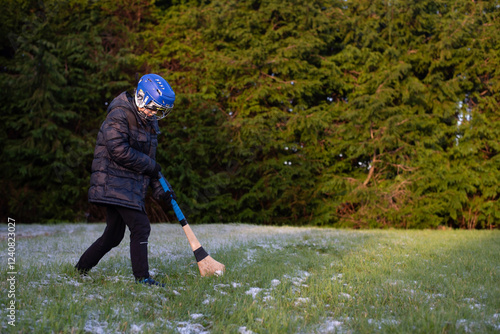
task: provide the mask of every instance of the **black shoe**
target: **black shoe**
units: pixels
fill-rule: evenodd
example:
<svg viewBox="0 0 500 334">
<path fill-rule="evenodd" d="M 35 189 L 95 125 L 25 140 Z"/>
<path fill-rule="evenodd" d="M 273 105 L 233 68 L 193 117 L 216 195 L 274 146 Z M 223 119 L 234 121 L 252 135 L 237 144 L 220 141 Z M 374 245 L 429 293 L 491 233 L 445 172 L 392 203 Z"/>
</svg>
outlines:
<svg viewBox="0 0 500 334">
<path fill-rule="evenodd" d="M 78 270 L 78 273 L 83 276 L 87 276 L 89 271 L 91 270 L 86 268 L 81 268 L 77 266 L 74 267 Z"/>
<path fill-rule="evenodd" d="M 142 284 L 153 286 L 153 285 L 156 286 L 165 287 L 165 284 L 157 282 L 156 281 L 149 277 L 148 278 L 140 279 L 136 280 L 137 283 Z"/>
</svg>

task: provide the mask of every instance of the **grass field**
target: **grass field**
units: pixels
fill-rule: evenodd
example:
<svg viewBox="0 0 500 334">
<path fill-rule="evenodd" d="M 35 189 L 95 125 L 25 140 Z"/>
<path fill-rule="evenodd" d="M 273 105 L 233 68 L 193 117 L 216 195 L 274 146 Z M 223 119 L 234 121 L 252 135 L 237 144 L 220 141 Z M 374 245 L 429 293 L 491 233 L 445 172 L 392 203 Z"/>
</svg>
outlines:
<svg viewBox="0 0 500 334">
<path fill-rule="evenodd" d="M 168 288 L 146 287 L 135 283 L 131 271 L 128 236 L 85 277 L 76 274 L 73 267 L 82 253 L 103 232 L 104 224 L 64 224 L 60 225 L 16 225 L 16 312 L 15 327 L 8 324 L 9 284 L 7 273 L 7 226 L 1 225 L 0 234 L 4 251 L 0 254 L 4 274 L 1 283 L 2 333 L 329 333 L 500 333 L 500 231 L 411 231 L 381 230 L 359 231 L 309 228 L 269 227 L 238 224 L 222 225 L 192 225 L 193 231 L 212 257 L 226 265 L 227 272 L 221 277 L 201 278 L 181 227 L 176 224 L 153 224 L 149 247 L 151 272 L 155 278 L 167 284 Z"/>
</svg>

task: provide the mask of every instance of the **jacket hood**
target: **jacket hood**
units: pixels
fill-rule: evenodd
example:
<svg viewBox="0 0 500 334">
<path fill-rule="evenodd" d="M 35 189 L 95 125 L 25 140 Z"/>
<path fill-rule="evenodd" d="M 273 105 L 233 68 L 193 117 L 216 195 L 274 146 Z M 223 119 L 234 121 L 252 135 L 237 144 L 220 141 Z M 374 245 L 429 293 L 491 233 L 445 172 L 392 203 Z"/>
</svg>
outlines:
<svg viewBox="0 0 500 334">
<path fill-rule="evenodd" d="M 119 107 L 120 107 L 131 110 L 137 113 L 137 108 L 134 101 L 133 102 L 133 97 L 127 92 L 123 92 L 112 101 L 108 107 L 107 110 L 108 114 L 112 109 Z"/>
<path fill-rule="evenodd" d="M 128 109 L 126 110 L 132 111 L 138 122 L 143 124 L 147 124 L 153 128 L 157 135 L 161 133 L 157 120 L 151 121 L 145 120 L 140 117 L 138 113 L 138 110 L 133 97 L 131 94 L 125 91 L 115 98 L 110 104 L 107 109 L 108 114 L 112 109 L 119 108 Z"/>
</svg>

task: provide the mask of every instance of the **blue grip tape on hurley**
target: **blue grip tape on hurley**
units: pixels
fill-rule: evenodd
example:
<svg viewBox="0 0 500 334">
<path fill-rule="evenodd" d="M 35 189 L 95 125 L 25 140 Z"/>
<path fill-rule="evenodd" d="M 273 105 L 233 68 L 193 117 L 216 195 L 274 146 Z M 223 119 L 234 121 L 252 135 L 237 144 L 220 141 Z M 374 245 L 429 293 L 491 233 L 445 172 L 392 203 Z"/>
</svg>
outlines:
<svg viewBox="0 0 500 334">
<path fill-rule="evenodd" d="M 177 203 L 174 199 L 171 199 L 171 204 L 176 215 L 178 219 L 181 223 L 187 222 L 180 208 Z M 165 179 L 161 173 L 160 171 L 159 176 L 159 181 L 162 187 L 165 192 L 169 192 L 170 190 Z"/>
<path fill-rule="evenodd" d="M 179 222 L 185 220 L 185 218 L 179 206 L 175 200 L 173 198 L 171 201 L 171 204 Z"/>
<path fill-rule="evenodd" d="M 170 190 L 163 176 L 159 178 L 160 183 L 162 187 L 165 192 L 170 191 Z"/>
</svg>

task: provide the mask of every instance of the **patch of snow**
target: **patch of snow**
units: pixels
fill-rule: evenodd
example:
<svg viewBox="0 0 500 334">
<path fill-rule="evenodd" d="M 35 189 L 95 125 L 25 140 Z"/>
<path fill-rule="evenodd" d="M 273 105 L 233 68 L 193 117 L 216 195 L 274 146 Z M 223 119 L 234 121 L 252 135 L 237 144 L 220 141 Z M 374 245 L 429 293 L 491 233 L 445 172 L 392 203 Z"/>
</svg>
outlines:
<svg viewBox="0 0 500 334">
<path fill-rule="evenodd" d="M 94 313 L 89 314 L 89 318 L 85 323 L 83 330 L 86 332 L 96 334 L 105 334 L 108 326 L 108 322 L 106 321 L 99 321 L 98 318 L 98 314 Z"/>
<path fill-rule="evenodd" d="M 210 332 L 205 330 L 205 328 L 200 324 L 195 324 L 188 322 L 180 322 L 178 323 L 177 324 L 176 331 L 182 334 L 210 334 Z"/>
<path fill-rule="evenodd" d="M 405 282 L 401 280 L 390 280 L 390 279 L 386 281 L 387 284 L 388 282 L 388 284 L 393 286 L 397 285 L 402 284 Z"/>
<path fill-rule="evenodd" d="M 254 256 L 257 251 L 254 249 L 247 249 L 246 253 L 245 251 L 246 261 L 247 263 L 254 262 L 255 262 L 254 257 Z"/>
<path fill-rule="evenodd" d="M 500 314 L 498 313 L 492 315 L 492 320 L 488 321 L 488 322 L 496 331 L 500 331 L 500 323 L 497 322 L 500 320 Z"/>
<path fill-rule="evenodd" d="M 92 300 L 96 299 L 103 300 L 103 297 L 99 295 L 95 295 L 91 294 L 86 296 L 86 300 Z"/>
<path fill-rule="evenodd" d="M 75 286 L 76 287 L 80 286 L 80 283 L 74 280 L 66 280 L 65 283 L 69 285 Z"/>
<path fill-rule="evenodd" d="M 208 296 L 209 297 L 205 299 L 202 303 L 204 305 L 206 305 L 214 302 L 215 300 L 216 302 L 216 299 L 212 297 Z"/>
<path fill-rule="evenodd" d="M 142 332 L 142 328 L 144 324 L 139 326 L 134 324 L 132 324 L 130 330 L 131 333 L 140 333 Z"/>
<path fill-rule="evenodd" d="M 332 277 L 331 280 L 336 280 L 334 281 L 338 280 L 341 280 L 343 276 L 343 274 L 339 273 L 341 274 L 338 274 Z"/>
<path fill-rule="evenodd" d="M 473 329 L 474 325 L 474 322 L 469 321 L 465 319 L 458 319 L 455 326 L 457 330 L 458 329 L 463 328 L 463 329 L 466 333 L 470 333 L 475 331 Z"/>
<path fill-rule="evenodd" d="M 341 332 L 342 330 L 343 322 L 336 320 L 332 319 L 328 319 L 322 324 L 321 324 L 318 330 L 318 333 L 334 333 Z"/>
<path fill-rule="evenodd" d="M 409 292 L 411 295 L 415 295 L 416 294 L 416 290 L 410 289 L 402 289 L 402 291 Z"/>
<path fill-rule="evenodd" d="M 475 304 L 473 305 L 469 305 L 469 308 L 472 310 L 476 309 L 480 309 L 484 307 L 486 305 L 482 304 Z"/>
<path fill-rule="evenodd" d="M 271 296 L 268 294 L 264 296 L 263 301 L 266 302 L 274 300 L 274 297 Z"/>
<path fill-rule="evenodd" d="M 352 299 L 353 297 L 350 295 L 346 293 L 342 293 L 338 296 L 341 297 L 348 299 Z"/>
<path fill-rule="evenodd" d="M 277 285 L 281 284 L 281 281 L 277 279 L 273 279 L 271 282 L 271 286 L 274 287 L 279 286 Z"/>
<path fill-rule="evenodd" d="M 383 328 L 381 327 L 384 325 L 390 325 L 395 326 L 400 324 L 400 321 L 395 320 L 391 319 L 384 319 L 380 320 L 368 319 L 368 322 L 369 324 L 377 326 L 379 330 Z"/>
<path fill-rule="evenodd" d="M 307 279 L 310 275 L 311 274 L 306 271 L 300 271 L 298 274 L 298 276 L 292 277 L 288 275 L 284 275 L 284 278 L 290 279 L 293 285 L 298 286 L 308 286 L 303 284 L 304 283 L 305 283 Z"/>
<path fill-rule="evenodd" d="M 254 288 L 250 288 L 247 292 L 246 290 L 245 294 L 249 295 L 253 295 L 252 296 L 254 300 L 259 292 L 260 293 L 262 290 L 262 289 L 257 287 L 252 287 Z"/>
<path fill-rule="evenodd" d="M 297 298 L 294 304 L 296 306 L 298 306 L 309 303 L 310 302 L 310 298 L 305 298 L 299 297 L 301 298 Z"/>
<path fill-rule="evenodd" d="M 238 330 L 238 333 L 241 334 L 254 334 L 254 332 L 248 329 L 244 326 L 242 328 L 241 326 Z"/>
<path fill-rule="evenodd" d="M 201 318 L 205 316 L 203 314 L 193 313 L 195 314 L 191 314 L 190 317 L 195 320 Z"/>
<path fill-rule="evenodd" d="M 220 294 L 227 295 L 227 292 L 223 291 L 221 291 L 222 288 L 226 288 L 231 286 L 227 284 L 217 284 L 215 285 L 214 286 L 214 290 L 220 293 Z"/>
</svg>

